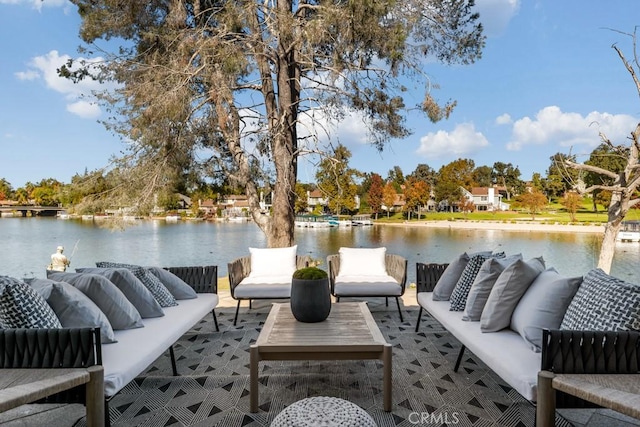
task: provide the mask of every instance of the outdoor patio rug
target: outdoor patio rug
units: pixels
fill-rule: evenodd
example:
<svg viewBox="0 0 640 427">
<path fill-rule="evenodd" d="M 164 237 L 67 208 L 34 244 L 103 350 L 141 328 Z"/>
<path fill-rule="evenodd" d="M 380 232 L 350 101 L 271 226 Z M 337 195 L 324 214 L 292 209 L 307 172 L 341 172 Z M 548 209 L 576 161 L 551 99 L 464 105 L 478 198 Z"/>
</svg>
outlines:
<svg viewBox="0 0 640 427">
<path fill-rule="evenodd" d="M 232 325 L 234 312 L 232 308 L 216 309 L 221 332 L 216 332 L 210 314 L 174 345 L 180 377 L 172 377 L 169 355 L 162 356 L 141 376 L 121 390 L 109 403 L 111 421 L 113 426 L 269 426 L 274 417 L 289 404 L 309 396 L 335 396 L 353 402 L 365 409 L 374 419 L 379 427 L 427 425 L 492 426 L 533 426 L 535 408 L 468 351 L 458 373 L 452 372 L 460 345 L 439 323 L 424 316 L 419 334 L 414 331 L 417 310 L 405 310 L 405 322 L 400 324 L 397 310 L 370 304 L 373 315 L 386 339 L 393 347 L 393 411 L 388 413 L 382 410 L 382 363 L 378 361 L 362 361 L 260 362 L 259 413 L 249 413 L 249 345 L 256 340 L 270 307 L 266 304 L 261 308 L 243 311 L 236 328 Z M 571 425 L 559 417 L 556 425 Z"/>
</svg>

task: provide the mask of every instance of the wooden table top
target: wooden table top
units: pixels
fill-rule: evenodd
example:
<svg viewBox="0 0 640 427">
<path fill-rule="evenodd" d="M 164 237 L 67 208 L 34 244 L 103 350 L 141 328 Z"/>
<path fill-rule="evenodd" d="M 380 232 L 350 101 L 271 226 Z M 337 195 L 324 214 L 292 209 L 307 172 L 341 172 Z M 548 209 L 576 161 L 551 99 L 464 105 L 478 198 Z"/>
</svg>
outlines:
<svg viewBox="0 0 640 427">
<path fill-rule="evenodd" d="M 66 390 L 88 382 L 90 378 L 90 374 L 86 368 L 72 368 L 54 369 L 49 368 L 45 369 L 0 369 L 0 412 L 43 398 L 60 391 Z"/>
<path fill-rule="evenodd" d="M 553 387 L 557 389 L 578 397 L 636 418 L 640 419 L 640 374 L 555 374 L 553 381 Z"/>
<path fill-rule="evenodd" d="M 325 321 L 314 323 L 306 323 L 297 321 L 292 315 L 289 303 L 274 303 L 256 343 L 262 353 L 271 351 L 278 352 L 286 351 L 297 352 L 355 352 L 380 351 L 387 344 L 368 308 L 366 302 L 343 302 L 332 304 L 330 315 Z"/>
</svg>

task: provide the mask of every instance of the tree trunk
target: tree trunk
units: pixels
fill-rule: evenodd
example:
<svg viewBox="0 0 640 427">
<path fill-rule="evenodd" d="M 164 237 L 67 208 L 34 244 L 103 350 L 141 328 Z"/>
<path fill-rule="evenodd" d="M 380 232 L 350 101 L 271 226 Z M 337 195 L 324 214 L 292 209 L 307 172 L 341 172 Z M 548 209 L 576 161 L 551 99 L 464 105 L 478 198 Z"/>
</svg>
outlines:
<svg viewBox="0 0 640 427">
<path fill-rule="evenodd" d="M 610 272 L 615 251 L 615 244 L 618 233 L 621 227 L 621 221 L 616 225 L 610 223 L 606 224 L 597 266 L 597 267 L 608 273 Z"/>
<path fill-rule="evenodd" d="M 602 269 L 606 274 L 610 272 L 615 251 L 615 243 L 624 218 L 629 208 L 628 204 L 622 196 L 620 192 L 613 192 L 608 211 L 608 222 L 606 225 L 598 261 L 598 268 Z"/>
</svg>

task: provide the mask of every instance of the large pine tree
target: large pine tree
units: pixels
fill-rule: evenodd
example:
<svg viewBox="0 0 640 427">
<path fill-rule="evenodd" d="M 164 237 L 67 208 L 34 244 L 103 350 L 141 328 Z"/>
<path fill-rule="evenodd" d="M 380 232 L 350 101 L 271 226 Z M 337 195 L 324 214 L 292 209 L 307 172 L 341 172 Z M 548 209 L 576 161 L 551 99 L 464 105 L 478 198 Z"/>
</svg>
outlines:
<svg viewBox="0 0 640 427">
<path fill-rule="evenodd" d="M 309 151 L 318 152 L 316 134 L 302 138 L 298 135 L 302 125 L 310 126 L 318 116 L 336 122 L 352 111 L 365 115 L 371 143 L 380 150 L 389 139 L 409 135 L 402 114 L 406 107 L 402 95 L 408 90 L 425 92 L 421 107 L 434 122 L 449 115 L 456 101 L 440 104 L 430 91 L 433 86 L 425 68 L 429 60 L 467 64 L 478 60 L 485 41 L 472 0 L 242 0 L 157 0 L 124 2 L 120 0 L 73 0 L 82 18 L 81 36 L 86 43 L 122 39 L 118 52 L 99 52 L 106 59 L 97 77 L 118 82 L 117 89 L 102 96 L 118 120 L 108 124 L 130 142 L 131 149 L 123 165 L 135 168 L 136 183 L 145 182 L 147 195 L 159 186 L 167 186 L 188 176 L 224 177 L 229 183 L 243 188 L 249 199 L 253 218 L 266 234 L 269 246 L 287 246 L 293 242 L 295 187 L 299 155 Z M 273 208 L 270 216 L 260 214 L 260 191 L 273 191 Z M 60 73 L 80 79 L 95 72 L 95 68 L 79 69 L 71 63 Z"/>
</svg>

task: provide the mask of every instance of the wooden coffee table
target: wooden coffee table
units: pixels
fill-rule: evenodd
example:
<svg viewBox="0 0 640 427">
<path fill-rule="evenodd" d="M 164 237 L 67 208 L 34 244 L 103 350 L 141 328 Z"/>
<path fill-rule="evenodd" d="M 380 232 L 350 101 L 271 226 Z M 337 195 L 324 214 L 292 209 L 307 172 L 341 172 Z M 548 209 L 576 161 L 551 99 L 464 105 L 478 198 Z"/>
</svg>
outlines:
<svg viewBox="0 0 640 427">
<path fill-rule="evenodd" d="M 385 340 L 369 310 L 366 302 L 346 302 L 332 304 L 331 313 L 325 321 L 316 323 L 305 323 L 297 321 L 292 315 L 289 303 L 274 303 L 256 343 L 250 346 L 250 412 L 258 412 L 258 363 L 262 360 L 350 360 L 379 359 L 383 361 L 383 406 L 385 411 L 391 411 L 392 403 L 392 347 Z"/>
</svg>

